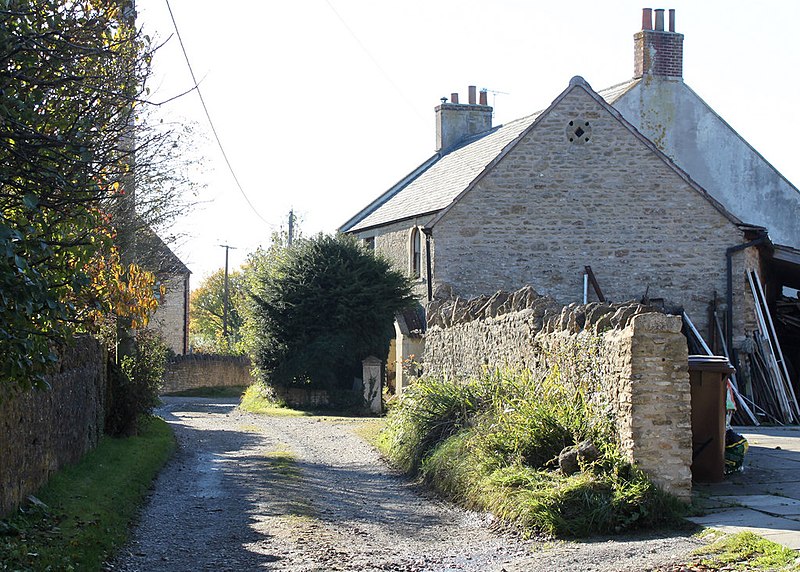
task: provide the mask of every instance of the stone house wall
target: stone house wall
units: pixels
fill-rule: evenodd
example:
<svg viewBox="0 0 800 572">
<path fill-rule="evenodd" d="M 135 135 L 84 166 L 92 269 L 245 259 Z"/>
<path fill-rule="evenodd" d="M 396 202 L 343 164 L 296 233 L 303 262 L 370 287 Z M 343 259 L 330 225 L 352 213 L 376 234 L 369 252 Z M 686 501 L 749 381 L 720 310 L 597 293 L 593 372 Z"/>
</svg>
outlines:
<svg viewBox="0 0 800 572">
<path fill-rule="evenodd" d="M 771 239 L 776 243 L 800 248 L 800 218 L 796 216 L 800 203 L 799 190 L 786 179 L 683 81 L 650 76 L 638 83 L 613 103 L 614 107 L 690 175 L 695 180 L 730 211 L 747 223 L 768 227 Z M 775 135 L 779 136 L 780 127 L 776 126 Z"/>
<path fill-rule="evenodd" d="M 553 357 L 568 353 L 576 359 L 586 359 L 586 354 L 579 351 L 582 344 L 591 339 L 601 347 L 591 359 L 615 414 L 619 443 L 626 456 L 666 490 L 687 501 L 691 493 L 691 407 L 686 338 L 681 334 L 681 318 L 657 312 L 639 304 L 610 305 L 595 303 L 560 308 L 552 299 L 537 297 L 534 291 L 522 289 L 526 295 L 499 293 L 506 300 L 487 317 L 453 307 L 459 304 L 451 300 L 431 309 L 434 319 L 425 336 L 424 373 L 455 379 L 466 379 L 478 375 L 486 369 L 535 370 L 548 367 Z M 491 299 L 483 302 L 488 312 L 492 305 Z M 457 316 L 454 321 L 445 316 Z"/>
<path fill-rule="evenodd" d="M 88 336 L 77 338 L 74 346 L 66 349 L 55 373 L 47 376 L 48 390 L 14 393 L 0 388 L 0 482 L 0 515 L 7 514 L 48 481 L 50 475 L 66 465 L 76 462 L 97 445 L 104 428 L 106 389 L 106 353 L 98 342 Z"/>
<path fill-rule="evenodd" d="M 395 269 L 411 276 L 411 237 L 412 227 L 423 225 L 431 217 L 421 217 L 384 226 L 357 234 L 358 238 L 374 237 L 375 252 L 390 261 Z M 414 292 L 420 300 L 425 300 L 427 295 L 427 288 L 426 245 L 424 233 L 421 237 L 421 261 L 420 276 L 412 282 Z"/>
<path fill-rule="evenodd" d="M 433 226 L 435 284 L 450 284 L 459 296 L 470 297 L 501 289 L 513 290 L 527 284 L 565 304 L 582 301 L 584 265 L 590 265 L 607 299 L 615 301 L 638 300 L 645 295 L 683 306 L 701 332 L 707 329 L 707 306 L 716 291 L 723 301 L 726 290 L 726 248 L 744 242 L 743 233 L 655 152 L 581 88 L 572 89 L 538 124 Z M 734 306 L 740 309 L 744 289 L 744 255 L 734 255 Z M 589 142 L 569 143 L 567 130 L 569 121 L 588 123 Z M 742 313 L 736 312 L 735 332 L 743 332 Z M 590 300 L 597 300 L 590 289 Z"/>
<path fill-rule="evenodd" d="M 187 344 L 188 326 L 188 310 L 189 274 L 174 274 L 169 276 L 161 278 L 161 283 L 166 287 L 166 292 L 151 320 L 149 327 L 159 332 L 163 337 L 168 346 L 178 355 L 184 355 L 188 350 Z"/>
<path fill-rule="evenodd" d="M 237 387 L 248 386 L 254 382 L 251 372 L 251 364 L 247 357 L 198 354 L 192 354 L 183 356 L 177 356 L 168 362 L 161 389 L 162 394 L 175 393 L 205 387 Z"/>
</svg>

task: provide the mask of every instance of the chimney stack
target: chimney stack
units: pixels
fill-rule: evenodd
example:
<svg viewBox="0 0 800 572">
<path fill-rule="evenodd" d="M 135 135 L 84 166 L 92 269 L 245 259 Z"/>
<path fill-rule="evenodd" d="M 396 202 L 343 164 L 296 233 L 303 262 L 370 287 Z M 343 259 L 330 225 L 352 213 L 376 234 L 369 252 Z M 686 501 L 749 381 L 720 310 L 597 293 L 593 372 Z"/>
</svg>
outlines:
<svg viewBox="0 0 800 572">
<path fill-rule="evenodd" d="M 655 27 L 652 21 L 652 9 L 644 8 L 642 16 L 642 30 L 634 35 L 634 77 L 639 78 L 645 75 L 678 79 L 682 79 L 683 59 L 683 35 L 675 32 L 675 9 L 669 9 L 669 30 L 664 30 L 664 9 L 655 9 Z"/>
<path fill-rule="evenodd" d="M 435 108 L 436 118 L 436 151 L 446 151 L 460 144 L 471 137 L 492 129 L 493 108 L 487 105 L 487 91 L 480 91 L 480 103 L 477 102 L 477 86 L 468 86 L 468 104 L 459 104 L 459 93 L 453 92 L 450 97 L 450 103 L 443 103 Z"/>
</svg>

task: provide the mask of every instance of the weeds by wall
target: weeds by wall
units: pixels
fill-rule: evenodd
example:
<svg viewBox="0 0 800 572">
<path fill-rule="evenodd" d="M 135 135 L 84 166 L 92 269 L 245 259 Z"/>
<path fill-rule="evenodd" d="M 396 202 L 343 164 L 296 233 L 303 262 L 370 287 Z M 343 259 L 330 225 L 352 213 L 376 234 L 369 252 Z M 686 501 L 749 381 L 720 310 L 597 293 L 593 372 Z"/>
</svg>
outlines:
<svg viewBox="0 0 800 572">
<path fill-rule="evenodd" d="M 686 501 L 691 495 L 691 409 L 686 340 L 681 333 L 681 317 L 667 315 L 637 303 L 572 305 L 564 308 L 526 288 L 515 293 L 501 293 L 475 301 L 439 300 L 429 312 L 429 328 L 425 336 L 424 375 L 460 380 L 480 377 L 486 370 L 507 369 L 519 371 L 571 367 L 590 371 L 601 380 L 611 408 L 622 453 L 665 489 Z"/>
</svg>

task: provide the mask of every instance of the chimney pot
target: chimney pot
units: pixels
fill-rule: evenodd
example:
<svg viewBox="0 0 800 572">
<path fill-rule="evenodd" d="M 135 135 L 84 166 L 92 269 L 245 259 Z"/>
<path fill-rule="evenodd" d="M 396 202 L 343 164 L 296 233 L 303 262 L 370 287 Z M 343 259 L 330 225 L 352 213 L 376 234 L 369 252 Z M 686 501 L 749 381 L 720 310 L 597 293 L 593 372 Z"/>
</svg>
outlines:
<svg viewBox="0 0 800 572">
<path fill-rule="evenodd" d="M 664 9 L 655 9 L 655 31 L 664 31 Z"/>
<path fill-rule="evenodd" d="M 470 105 L 475 105 L 476 103 L 476 86 L 468 86 L 468 101 Z"/>
<path fill-rule="evenodd" d="M 451 92 L 451 102 L 454 104 L 458 104 L 459 102 L 459 95 L 457 92 L 453 92 L 452 94 Z"/>
<path fill-rule="evenodd" d="M 488 105 L 487 98 L 487 91 L 485 90 L 481 90 L 479 96 L 479 103 L 484 106 Z"/>
<path fill-rule="evenodd" d="M 675 33 L 675 10 L 669 9 L 669 33 L 664 30 L 664 9 L 655 9 L 655 16 L 654 29 L 648 29 L 650 20 L 648 13 L 651 9 L 644 9 L 643 16 L 643 30 L 634 34 L 634 77 L 639 78 L 645 75 L 674 78 L 679 79 L 683 77 L 683 34 Z"/>
<path fill-rule="evenodd" d="M 652 8 L 643 8 L 642 19 L 642 30 L 652 30 Z"/>
</svg>

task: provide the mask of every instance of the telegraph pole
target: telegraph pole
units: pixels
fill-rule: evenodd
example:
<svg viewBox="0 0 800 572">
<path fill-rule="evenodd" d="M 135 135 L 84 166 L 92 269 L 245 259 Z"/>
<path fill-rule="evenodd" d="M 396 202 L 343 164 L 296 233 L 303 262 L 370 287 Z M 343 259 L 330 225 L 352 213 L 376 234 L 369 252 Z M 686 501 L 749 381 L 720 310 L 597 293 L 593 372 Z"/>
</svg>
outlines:
<svg viewBox="0 0 800 572">
<path fill-rule="evenodd" d="M 226 244 L 218 246 L 225 248 L 225 259 L 224 282 L 223 307 L 223 336 L 227 346 L 228 344 L 228 328 L 229 290 L 228 286 L 229 266 L 229 250 L 237 248 Z"/>
<path fill-rule="evenodd" d="M 288 239 L 287 246 L 292 246 L 294 227 L 294 217 L 293 210 L 290 210 L 288 224 Z"/>
</svg>

